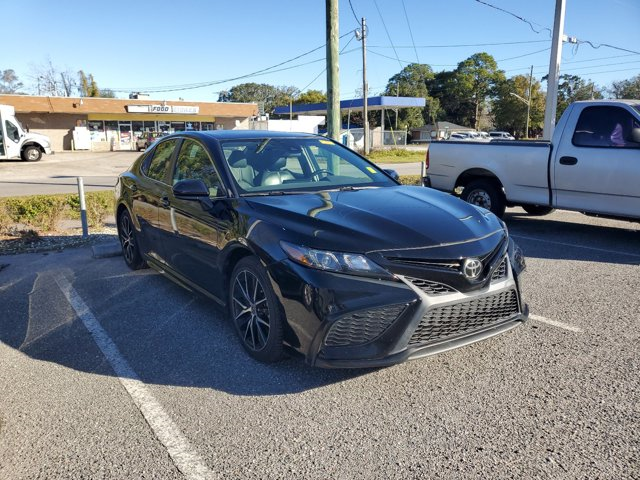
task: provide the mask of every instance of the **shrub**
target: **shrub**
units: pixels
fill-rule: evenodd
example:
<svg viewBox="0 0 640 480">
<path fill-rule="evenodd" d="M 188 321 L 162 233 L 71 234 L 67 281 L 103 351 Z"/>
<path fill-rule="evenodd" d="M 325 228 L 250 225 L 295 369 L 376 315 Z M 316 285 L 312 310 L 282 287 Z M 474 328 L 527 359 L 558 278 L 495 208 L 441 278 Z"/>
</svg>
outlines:
<svg viewBox="0 0 640 480">
<path fill-rule="evenodd" d="M 422 177 L 419 175 L 402 175 L 400 178 L 400 182 L 404 185 L 418 185 L 418 186 L 422 185 Z"/>
</svg>

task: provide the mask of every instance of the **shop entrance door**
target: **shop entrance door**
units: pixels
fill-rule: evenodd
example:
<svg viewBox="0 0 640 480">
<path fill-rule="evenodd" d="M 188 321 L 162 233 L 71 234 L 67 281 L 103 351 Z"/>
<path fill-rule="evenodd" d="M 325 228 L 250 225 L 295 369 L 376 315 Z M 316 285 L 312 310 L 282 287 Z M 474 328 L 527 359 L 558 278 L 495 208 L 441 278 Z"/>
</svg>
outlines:
<svg viewBox="0 0 640 480">
<path fill-rule="evenodd" d="M 133 146 L 134 142 L 132 140 L 132 127 L 131 122 L 119 122 L 119 132 L 120 150 L 133 150 Z"/>
</svg>

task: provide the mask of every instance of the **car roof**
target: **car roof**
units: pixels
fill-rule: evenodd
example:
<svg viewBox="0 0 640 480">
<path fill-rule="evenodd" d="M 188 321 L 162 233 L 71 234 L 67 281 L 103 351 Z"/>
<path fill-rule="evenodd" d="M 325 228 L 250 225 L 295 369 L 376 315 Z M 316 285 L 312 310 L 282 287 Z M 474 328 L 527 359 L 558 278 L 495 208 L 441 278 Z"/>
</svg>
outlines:
<svg viewBox="0 0 640 480">
<path fill-rule="evenodd" d="M 188 131 L 176 132 L 170 136 L 187 136 L 200 138 L 204 140 L 208 139 L 223 140 L 256 139 L 273 138 L 308 138 L 317 137 L 317 135 L 307 133 L 295 132 L 283 132 L 264 130 L 215 130 L 211 131 Z"/>
</svg>

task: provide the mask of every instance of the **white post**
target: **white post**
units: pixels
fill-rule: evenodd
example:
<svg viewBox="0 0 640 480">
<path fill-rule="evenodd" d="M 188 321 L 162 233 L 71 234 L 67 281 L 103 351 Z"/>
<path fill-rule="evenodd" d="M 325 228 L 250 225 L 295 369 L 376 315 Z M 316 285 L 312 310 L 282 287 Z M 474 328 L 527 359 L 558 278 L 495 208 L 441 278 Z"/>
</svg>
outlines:
<svg viewBox="0 0 640 480">
<path fill-rule="evenodd" d="M 82 228 L 82 234 L 83 238 L 88 238 L 88 227 L 86 209 L 84 189 L 83 182 L 83 177 L 77 177 L 78 192 L 80 201 L 80 213 Z"/>
<path fill-rule="evenodd" d="M 550 63 L 547 84 L 547 90 L 543 137 L 546 140 L 551 140 L 555 126 L 560 65 L 563 42 L 563 33 L 565 12 L 566 0 L 556 0 L 556 4 Z"/>
</svg>

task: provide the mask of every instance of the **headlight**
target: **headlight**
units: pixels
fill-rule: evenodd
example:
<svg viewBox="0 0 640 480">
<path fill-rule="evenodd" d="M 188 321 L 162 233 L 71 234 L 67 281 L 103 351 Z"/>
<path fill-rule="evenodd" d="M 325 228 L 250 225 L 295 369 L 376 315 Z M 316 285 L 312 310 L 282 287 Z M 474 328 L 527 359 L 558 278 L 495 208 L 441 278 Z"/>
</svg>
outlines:
<svg viewBox="0 0 640 480">
<path fill-rule="evenodd" d="M 321 270 L 379 278 L 394 279 L 393 275 L 363 255 L 359 254 L 317 250 L 281 241 L 280 244 L 284 251 L 290 259 L 304 266 Z"/>
</svg>

